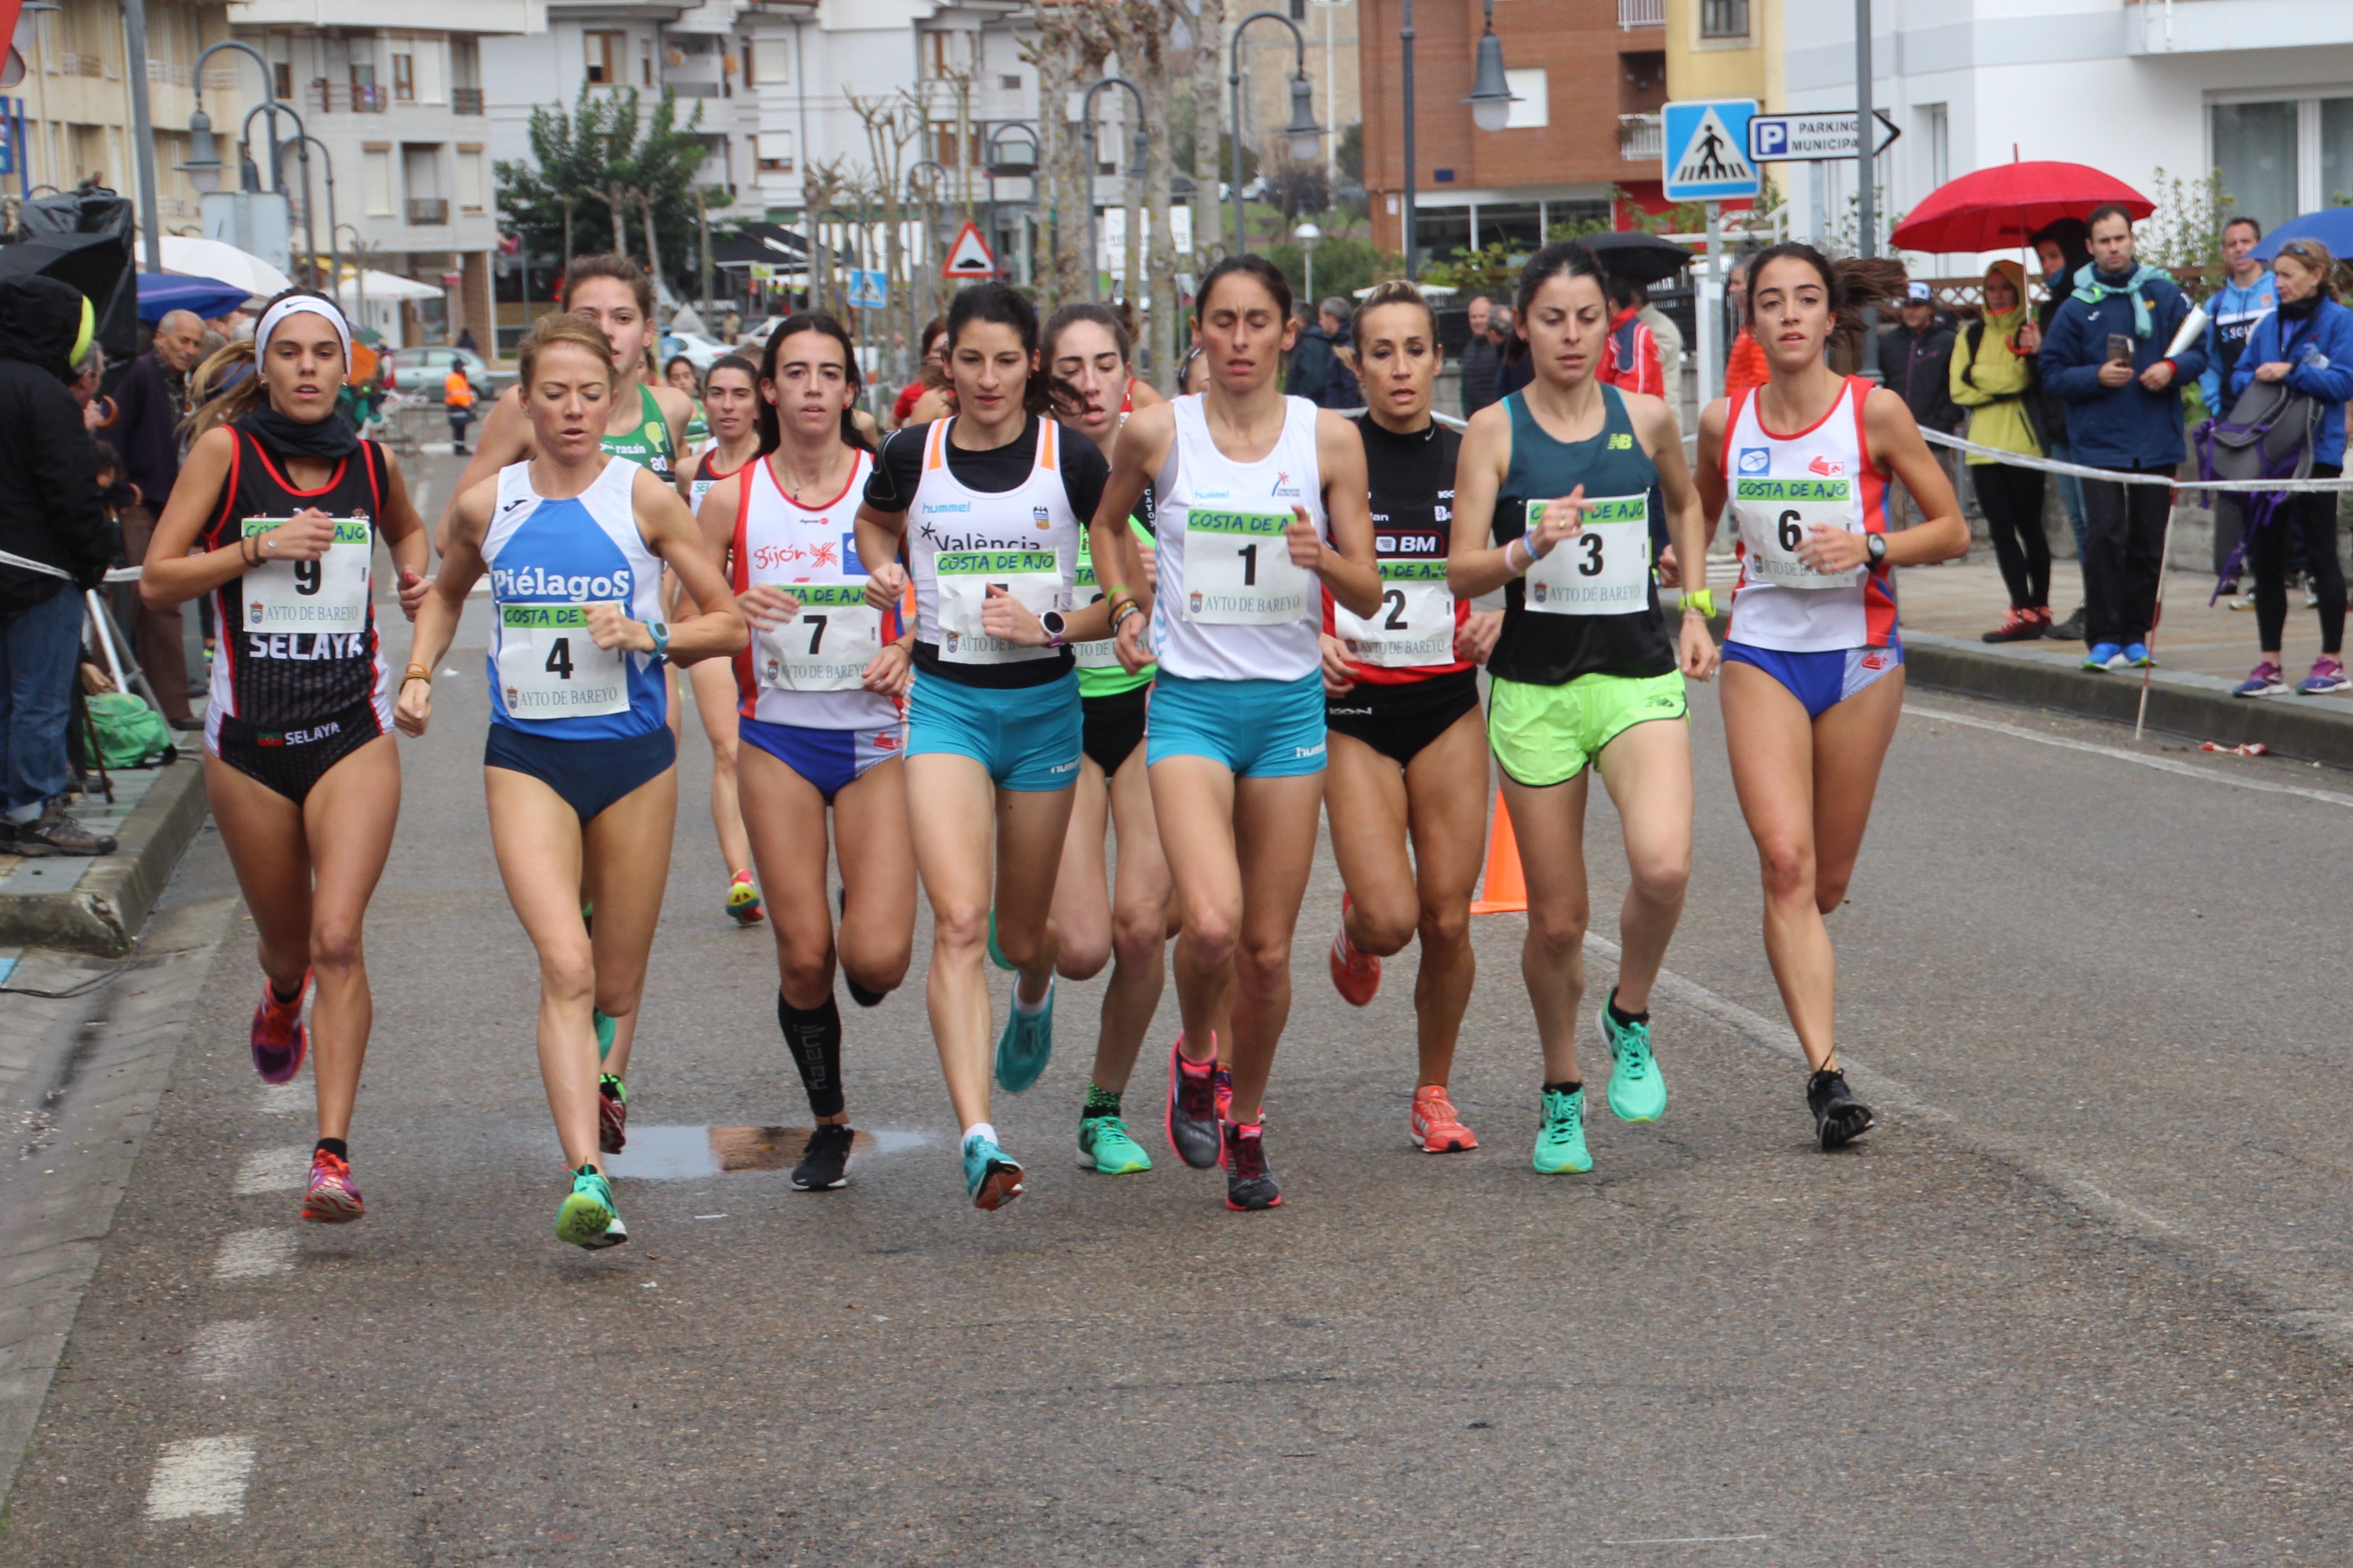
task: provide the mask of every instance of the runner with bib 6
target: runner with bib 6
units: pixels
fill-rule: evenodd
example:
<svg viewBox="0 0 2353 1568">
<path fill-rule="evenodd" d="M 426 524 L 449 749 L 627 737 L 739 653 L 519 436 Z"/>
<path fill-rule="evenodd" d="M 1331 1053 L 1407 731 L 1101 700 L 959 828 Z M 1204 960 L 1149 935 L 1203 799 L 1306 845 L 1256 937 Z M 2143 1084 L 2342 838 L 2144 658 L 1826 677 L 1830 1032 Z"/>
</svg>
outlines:
<svg viewBox="0 0 2353 1568">
<path fill-rule="evenodd" d="M 1607 1100 L 1620 1121 L 1647 1123 L 1664 1114 L 1668 1092 L 1651 1045 L 1648 1001 L 1682 910 L 1692 855 L 1694 794 L 1684 680 L 1712 676 L 1717 655 L 1706 628 L 1705 524 L 1672 414 L 1662 399 L 1599 382 L 1609 317 L 1599 263 L 1585 246 L 1548 245 L 1524 266 L 1515 301 L 1535 375 L 1532 384 L 1473 416 L 1463 442 L 1448 581 L 1465 598 L 1505 587 L 1504 624 L 1492 657 L 1488 739 L 1500 767 L 1529 894 L 1523 970 L 1544 1051 L 1541 1121 L 1532 1163 L 1544 1174 L 1590 1171 L 1575 1029 L 1584 994 L 1583 941 L 1590 918 L 1583 837 L 1589 778 L 1598 770 L 1620 815 L 1630 878 L 1621 911 L 1620 978 L 1596 1018 L 1613 1061 Z M 1685 583 L 1680 629 L 1671 634 L 1654 592 L 1651 518 L 1662 510 Z"/>
</svg>

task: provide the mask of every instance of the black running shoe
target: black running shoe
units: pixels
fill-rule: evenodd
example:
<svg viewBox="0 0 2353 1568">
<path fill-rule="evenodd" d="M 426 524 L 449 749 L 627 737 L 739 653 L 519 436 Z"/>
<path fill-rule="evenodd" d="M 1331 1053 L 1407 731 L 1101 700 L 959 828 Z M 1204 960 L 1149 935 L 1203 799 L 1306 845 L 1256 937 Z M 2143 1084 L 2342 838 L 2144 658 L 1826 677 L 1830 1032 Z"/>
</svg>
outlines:
<svg viewBox="0 0 2353 1568">
<path fill-rule="evenodd" d="M 864 987 L 845 970 L 842 975 L 846 987 L 854 1004 L 864 1008 L 871 1008 L 880 1005 L 885 998 L 887 994 L 870 990 Z M 837 889 L 837 905 L 841 916 L 846 918 L 847 889 L 845 885 Z"/>
<path fill-rule="evenodd" d="M 1254 1212 L 1278 1206 L 1282 1201 L 1264 1148 L 1261 1124 L 1244 1128 L 1229 1122 L 1222 1124 L 1225 1165 L 1228 1173 L 1227 1207 L 1235 1211 Z"/>
<path fill-rule="evenodd" d="M 1814 1072 L 1809 1081 L 1807 1098 L 1817 1125 L 1820 1146 L 1824 1152 L 1843 1146 L 1873 1129 L 1876 1122 L 1871 1110 L 1855 1098 L 1840 1070 L 1829 1069 Z"/>
<path fill-rule="evenodd" d="M 1165 1130 L 1169 1144 L 1187 1166 L 1204 1170 L 1220 1162 L 1219 1118 L 1212 1062 L 1189 1063 L 1182 1054 L 1183 1037 L 1181 1031 L 1170 1051 L 1168 1096 L 1165 1104 Z"/>
<path fill-rule="evenodd" d="M 846 1184 L 848 1163 L 853 1140 L 852 1129 L 845 1124 L 822 1124 L 814 1129 L 807 1145 L 803 1158 L 790 1174 L 793 1185 L 807 1191 L 828 1190 Z"/>
</svg>

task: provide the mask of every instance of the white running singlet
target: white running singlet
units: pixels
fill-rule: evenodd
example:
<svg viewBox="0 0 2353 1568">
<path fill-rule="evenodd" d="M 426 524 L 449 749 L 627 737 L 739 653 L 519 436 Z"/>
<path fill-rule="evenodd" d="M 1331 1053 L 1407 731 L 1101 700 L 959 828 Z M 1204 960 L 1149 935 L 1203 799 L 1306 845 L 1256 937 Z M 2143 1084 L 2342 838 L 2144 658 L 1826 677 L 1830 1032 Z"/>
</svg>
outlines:
<svg viewBox="0 0 2353 1568">
<path fill-rule="evenodd" d="M 1315 575 L 1293 564 L 1282 534 L 1298 505 L 1328 542 L 1316 444 L 1317 405 L 1302 397 L 1285 397 L 1285 424 L 1270 454 L 1255 463 L 1240 462 L 1219 451 L 1208 427 L 1202 394 L 1174 399 L 1175 437 L 1156 486 L 1157 580 L 1151 631 L 1154 650 L 1163 671 L 1187 679 L 1297 680 L 1319 668 L 1323 588 Z"/>
<path fill-rule="evenodd" d="M 854 521 L 872 465 L 871 455 L 860 451 L 845 488 L 828 501 L 805 507 L 783 492 L 765 458 L 756 458 L 723 481 L 743 484 L 732 551 L 731 586 L 739 595 L 759 584 L 782 587 L 802 600 L 801 616 L 772 630 L 754 629 L 750 644 L 733 658 L 742 717 L 811 729 L 872 730 L 897 725 L 901 717 L 894 699 L 862 689 L 862 671 L 885 642 L 902 635 L 899 616 L 866 606 L 864 596 L 867 576 L 856 551 Z"/>
<path fill-rule="evenodd" d="M 1898 630 L 1893 578 L 1884 564 L 1836 574 L 1816 574 L 1793 553 L 1811 525 L 1828 522 L 1859 534 L 1888 532 L 1886 479 L 1871 461 L 1862 413 L 1872 384 L 1851 376 L 1831 409 L 1810 428 L 1785 437 L 1767 431 L 1759 417 L 1757 388 L 1737 394 L 1731 406 L 1721 459 L 1738 530 L 1739 580 L 1735 591 L 1728 639 L 1761 648 L 1801 652 L 1888 647 Z"/>
<path fill-rule="evenodd" d="M 955 479 L 946 454 L 954 417 L 934 421 L 928 427 L 919 479 L 909 510 L 910 562 L 918 615 L 917 640 L 936 646 L 941 661 L 953 664 L 1003 664 L 1062 657 L 1060 648 L 1007 644 L 982 632 L 981 616 L 989 585 L 1000 584 L 1036 614 L 1073 608 L 1079 533 L 1085 521 L 1077 517 L 1064 488 L 1059 466 L 1060 426 L 1032 415 L 1037 444 L 1032 470 L 1020 487 L 1002 493 L 973 490 Z"/>
</svg>

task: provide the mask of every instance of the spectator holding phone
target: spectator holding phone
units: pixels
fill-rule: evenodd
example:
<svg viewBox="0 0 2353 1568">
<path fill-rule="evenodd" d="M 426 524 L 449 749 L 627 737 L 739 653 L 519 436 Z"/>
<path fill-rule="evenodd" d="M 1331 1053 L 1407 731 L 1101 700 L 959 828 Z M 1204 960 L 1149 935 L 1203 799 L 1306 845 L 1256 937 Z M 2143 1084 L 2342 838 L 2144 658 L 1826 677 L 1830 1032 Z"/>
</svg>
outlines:
<svg viewBox="0 0 2353 1568">
<path fill-rule="evenodd" d="M 2208 365 L 2203 344 L 2193 342 L 2170 358 L 2166 352 L 2190 310 L 2188 300 L 2165 271 L 2137 264 L 2131 217 L 2112 203 L 2096 208 L 2088 218 L 2093 260 L 2074 276 L 2073 291 L 2053 314 L 2039 356 L 2044 384 L 2064 400 L 2069 439 L 2075 462 L 2125 475 L 2171 476 L 2184 457 L 2182 380 L 2197 378 Z M 2085 668 L 2105 671 L 2152 664 L 2147 645 L 2160 574 L 2169 493 L 2165 486 L 2119 480 L 2084 481 L 2086 523 L 2083 565 L 2086 594 Z"/>
</svg>

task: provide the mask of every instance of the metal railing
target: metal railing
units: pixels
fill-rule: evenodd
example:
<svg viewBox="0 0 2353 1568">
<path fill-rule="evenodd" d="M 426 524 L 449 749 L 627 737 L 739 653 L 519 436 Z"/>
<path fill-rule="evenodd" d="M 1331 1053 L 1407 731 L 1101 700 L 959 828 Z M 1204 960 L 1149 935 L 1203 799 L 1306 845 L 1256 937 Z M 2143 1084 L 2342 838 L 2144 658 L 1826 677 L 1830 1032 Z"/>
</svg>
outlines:
<svg viewBox="0 0 2353 1568">
<path fill-rule="evenodd" d="M 322 79 L 314 79 L 307 85 L 304 108 L 316 112 L 383 112 L 391 98 L 390 90 L 381 85 L 360 87 Z"/>
<path fill-rule="evenodd" d="M 1655 161 L 1661 158 L 1663 151 L 1662 117 L 1657 114 L 1620 115 L 1618 124 L 1618 142 L 1621 159 L 1628 162 Z"/>
<path fill-rule="evenodd" d="M 105 74 L 103 62 L 98 55 L 80 52 L 62 52 L 53 57 L 52 74 L 101 79 Z"/>
<path fill-rule="evenodd" d="M 409 198 L 406 203 L 407 222 L 413 226 L 438 226 L 448 222 L 448 201 L 445 198 Z"/>
<path fill-rule="evenodd" d="M 453 114 L 480 116 L 485 112 L 484 106 L 483 90 L 479 88 L 458 87 L 451 89 L 451 106 Z"/>
<path fill-rule="evenodd" d="M 1666 0 L 1618 0 L 1619 23 L 1622 30 L 1649 26 L 1664 26 L 1666 19 Z"/>
</svg>

